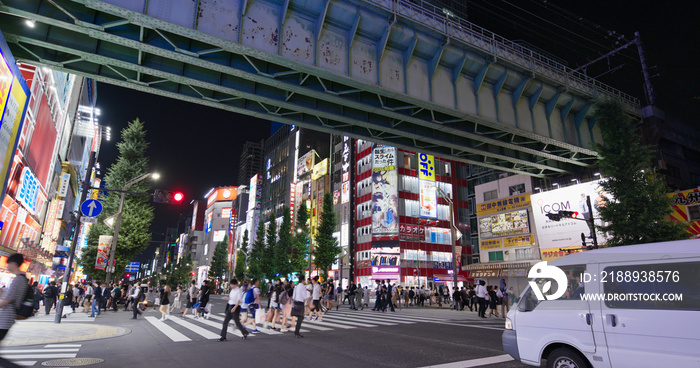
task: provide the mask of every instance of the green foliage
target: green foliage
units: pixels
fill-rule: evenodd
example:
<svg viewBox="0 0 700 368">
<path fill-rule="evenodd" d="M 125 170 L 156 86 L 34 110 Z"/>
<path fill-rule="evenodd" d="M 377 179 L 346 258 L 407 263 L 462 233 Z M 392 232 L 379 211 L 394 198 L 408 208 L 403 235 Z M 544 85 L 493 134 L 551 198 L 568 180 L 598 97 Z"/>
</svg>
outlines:
<svg viewBox="0 0 700 368">
<path fill-rule="evenodd" d="M 642 145 L 637 130 L 637 123 L 628 117 L 619 103 L 610 101 L 598 104 L 595 117 L 600 128 L 604 144 L 596 144 L 595 148 L 601 157 L 598 163 L 600 172 L 606 179 L 602 184 L 603 189 L 614 197 L 604 206 L 599 209 L 602 220 L 610 225 L 601 228 L 611 237 L 607 242 L 607 246 L 616 246 L 684 239 L 689 236 L 683 223 L 666 219 L 673 209 L 667 195 L 668 190 L 663 180 L 651 167 L 653 152 L 650 148 Z"/>
<path fill-rule="evenodd" d="M 312 253 L 314 257 L 314 261 L 320 271 L 325 275 L 342 250 L 337 241 L 333 236 L 337 225 L 336 215 L 333 210 L 332 197 L 330 193 L 325 193 L 323 200 L 323 209 L 320 222 L 315 238 L 315 244 Z"/>
<path fill-rule="evenodd" d="M 277 228 L 274 213 L 271 213 L 268 220 L 269 224 L 267 228 L 266 239 L 266 243 L 264 251 L 263 260 L 263 274 L 266 279 L 273 279 L 274 275 L 276 272 L 274 262 L 274 251 L 276 247 L 277 239 Z"/>
<path fill-rule="evenodd" d="M 289 207 L 283 207 L 283 219 L 280 226 L 278 239 L 275 245 L 274 252 L 274 269 L 275 273 L 279 273 L 281 277 L 287 277 L 292 271 L 290 260 L 290 256 L 293 245 L 293 239 L 291 225 L 291 216 Z"/>
<path fill-rule="evenodd" d="M 297 213 L 297 222 L 293 236 L 291 259 L 291 272 L 295 272 L 299 275 L 303 275 L 308 266 L 308 257 L 310 237 L 309 234 L 308 221 L 309 217 L 307 208 L 304 202 L 302 202 Z"/>
<path fill-rule="evenodd" d="M 171 288 L 177 287 L 178 285 L 182 286 L 188 284 L 192 278 L 191 274 L 192 270 L 192 261 L 191 256 L 192 255 L 188 254 L 183 257 L 180 260 L 174 267 L 173 272 L 167 275 L 166 283 L 171 286 Z"/>
<path fill-rule="evenodd" d="M 127 263 L 133 260 L 133 257 L 146 248 L 151 239 L 150 226 L 153 219 L 153 209 L 148 196 L 139 196 L 126 194 L 125 198 L 118 242 L 115 254 L 115 278 L 119 278 Z M 107 188 L 121 190 L 126 183 L 148 172 L 148 158 L 145 154 L 149 144 L 145 140 L 144 123 L 137 119 L 130 122 L 127 127 L 122 130 L 122 139 L 117 145 L 120 154 L 117 160 L 108 170 L 104 178 Z M 112 235 L 113 231 L 103 224 L 104 219 L 117 213 L 121 194 L 114 192 L 106 195 L 101 194 L 99 199 L 103 204 L 103 211 L 98 218 L 98 222 L 92 226 L 88 235 L 88 245 L 78 261 L 83 268 L 83 272 L 92 279 L 104 279 L 105 275 L 104 271 L 95 270 L 95 265 L 99 235 Z M 130 187 L 129 191 L 140 192 L 151 192 L 151 180 L 145 179 Z"/>
<path fill-rule="evenodd" d="M 248 269 L 247 276 L 250 278 L 261 278 L 264 276 L 265 268 L 264 262 L 266 242 L 265 241 L 265 227 L 263 221 L 259 221 L 256 232 L 256 237 L 249 252 L 247 259 L 248 259 Z"/>
<path fill-rule="evenodd" d="M 225 275 L 229 273 L 228 260 L 228 236 L 225 236 L 224 240 L 217 243 L 215 248 L 210 267 L 208 275 L 212 278 L 222 280 Z"/>
<path fill-rule="evenodd" d="M 234 277 L 240 281 L 244 279 L 246 272 L 246 260 L 248 245 L 249 238 L 248 237 L 248 230 L 246 229 L 243 236 L 242 241 L 237 252 L 234 270 Z"/>
</svg>

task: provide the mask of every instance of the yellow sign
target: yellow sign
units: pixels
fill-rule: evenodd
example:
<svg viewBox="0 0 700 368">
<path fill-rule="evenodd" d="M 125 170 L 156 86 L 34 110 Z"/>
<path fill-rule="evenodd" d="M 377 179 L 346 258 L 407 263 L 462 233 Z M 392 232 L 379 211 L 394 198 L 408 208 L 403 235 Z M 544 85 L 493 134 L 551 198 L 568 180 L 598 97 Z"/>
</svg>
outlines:
<svg viewBox="0 0 700 368">
<path fill-rule="evenodd" d="M 693 238 L 700 238 L 700 189 L 694 189 L 676 192 L 667 194 L 672 203 L 673 210 L 670 215 L 672 220 L 683 222 L 687 224 L 686 228 Z"/>
<path fill-rule="evenodd" d="M 535 244 L 534 243 L 534 235 L 523 235 L 521 236 L 520 236 L 504 238 L 504 246 L 507 247 L 526 246 Z"/>
<path fill-rule="evenodd" d="M 542 260 L 549 262 L 567 255 L 570 254 L 581 252 L 582 250 L 581 246 L 573 246 L 571 247 L 554 248 L 546 249 L 541 249 Z"/>
<path fill-rule="evenodd" d="M 315 165 L 314 164 L 312 175 L 312 180 L 316 180 L 321 177 L 327 174 L 328 172 L 328 165 L 329 159 L 327 158 L 320 162 Z"/>
<path fill-rule="evenodd" d="M 488 202 L 480 204 L 477 204 L 477 214 L 478 216 L 500 212 L 506 211 L 510 211 L 523 208 L 527 208 L 531 206 L 530 199 L 530 193 L 510 197 L 505 199 Z"/>
<path fill-rule="evenodd" d="M 480 241 L 480 249 L 484 250 L 485 249 L 494 249 L 501 248 L 501 239 L 499 238 L 500 239 L 496 239 L 484 240 Z"/>
<path fill-rule="evenodd" d="M 419 179 L 422 180 L 435 181 L 435 169 L 434 156 L 428 155 L 420 152 L 418 161 L 419 175 Z"/>
</svg>

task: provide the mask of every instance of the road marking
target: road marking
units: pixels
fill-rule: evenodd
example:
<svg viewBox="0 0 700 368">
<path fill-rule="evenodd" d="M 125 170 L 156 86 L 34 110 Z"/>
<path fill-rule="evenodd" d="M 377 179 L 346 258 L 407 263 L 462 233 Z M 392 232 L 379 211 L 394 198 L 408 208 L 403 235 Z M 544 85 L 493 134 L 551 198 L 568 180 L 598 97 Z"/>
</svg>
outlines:
<svg viewBox="0 0 700 368">
<path fill-rule="evenodd" d="M 44 346 L 44 348 L 80 348 L 81 346 L 81 344 L 51 344 Z"/>
<path fill-rule="evenodd" d="M 424 368 L 469 368 L 482 366 L 487 365 L 507 362 L 514 360 L 511 356 L 507 354 L 496 356 L 468 360 L 438 365 L 434 365 L 423 367 Z"/>
<path fill-rule="evenodd" d="M 20 366 L 33 366 L 39 361 L 16 361 L 12 363 L 14 363 Z"/>
<path fill-rule="evenodd" d="M 206 329 L 189 322 L 183 320 L 178 318 L 172 318 L 168 320 L 180 325 L 201 336 L 207 339 L 217 339 L 220 337 L 219 334 L 214 333 Z"/>
<path fill-rule="evenodd" d="M 151 316 L 145 317 L 145 319 L 161 332 L 164 334 L 174 342 L 191 341 L 191 339 L 187 337 L 173 328 L 167 325 L 155 317 Z"/>
<path fill-rule="evenodd" d="M 38 354 L 36 350 L 34 354 L 18 354 L 4 353 L 0 354 L 3 358 L 15 360 L 13 359 L 36 359 L 59 358 L 75 358 L 78 354 Z"/>
<path fill-rule="evenodd" d="M 356 324 L 358 320 L 364 322 L 373 323 L 371 324 L 357 324 L 362 327 L 376 327 L 376 325 L 381 325 L 385 326 L 396 325 L 396 323 L 380 321 L 370 321 L 364 320 L 360 318 L 355 317 L 355 318 L 345 316 L 331 315 L 324 315 L 322 319 L 329 319 L 332 321 L 336 321 L 341 323 L 347 323 L 345 321 L 352 321 L 347 324 Z"/>
<path fill-rule="evenodd" d="M 305 320 L 304 319 L 303 324 L 308 324 L 319 325 L 329 327 L 345 329 L 351 329 L 356 328 L 353 326 L 347 326 L 342 324 L 325 322 L 323 321 L 313 321 Z"/>
<path fill-rule="evenodd" d="M 0 355 L 10 354 L 29 353 L 67 353 L 76 352 L 76 353 L 80 350 L 76 348 L 66 349 L 48 349 L 21 349 L 17 350 L 11 349 L 5 349 Z"/>
<path fill-rule="evenodd" d="M 363 320 L 369 322 L 374 322 L 375 320 L 382 321 L 388 321 L 393 323 L 406 324 L 414 324 L 417 322 L 410 321 L 406 321 L 405 318 L 392 318 L 381 316 L 372 316 L 362 315 L 360 316 L 354 313 L 336 312 L 331 313 L 327 316 L 333 316 L 340 315 L 345 317 L 349 317 Z"/>
</svg>

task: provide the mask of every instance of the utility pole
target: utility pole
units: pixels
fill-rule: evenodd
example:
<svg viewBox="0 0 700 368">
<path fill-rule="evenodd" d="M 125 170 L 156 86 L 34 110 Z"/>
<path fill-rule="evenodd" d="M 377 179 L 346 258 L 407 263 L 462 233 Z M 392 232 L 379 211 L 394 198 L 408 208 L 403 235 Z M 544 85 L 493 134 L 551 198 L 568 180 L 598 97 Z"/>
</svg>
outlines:
<svg viewBox="0 0 700 368">
<path fill-rule="evenodd" d="M 74 232 L 69 253 L 68 263 L 65 271 L 63 281 L 61 287 L 61 293 L 56 308 L 56 313 L 54 323 L 61 323 L 61 319 L 63 314 L 63 305 L 68 284 L 71 278 L 73 260 L 75 255 L 76 246 L 82 223 L 80 220 L 82 213 L 79 209 L 79 216 L 77 216 L 77 223 Z M 87 196 L 88 190 L 91 189 L 90 180 L 95 162 L 96 156 L 96 151 L 91 151 L 83 183 L 83 186 L 80 201 L 80 205 L 86 200 Z"/>
<path fill-rule="evenodd" d="M 642 67 L 642 71 L 644 78 L 645 86 L 645 90 L 647 97 L 647 101 L 650 106 L 655 105 L 655 95 L 653 87 L 651 83 L 651 77 L 648 70 L 647 63 L 645 55 L 643 51 L 641 40 L 639 32 L 635 32 L 635 37 L 633 42 L 636 44 L 638 50 L 640 61 Z"/>
</svg>

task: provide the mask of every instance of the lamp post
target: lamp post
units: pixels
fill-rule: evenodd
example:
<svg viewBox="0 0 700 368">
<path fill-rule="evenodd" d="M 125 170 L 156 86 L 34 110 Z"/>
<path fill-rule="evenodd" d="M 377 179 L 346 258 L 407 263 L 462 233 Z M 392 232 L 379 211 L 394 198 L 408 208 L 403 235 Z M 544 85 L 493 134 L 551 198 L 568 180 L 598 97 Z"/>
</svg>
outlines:
<svg viewBox="0 0 700 368">
<path fill-rule="evenodd" d="M 436 185 L 435 187 L 439 194 L 448 202 L 449 206 L 449 215 L 451 234 L 452 259 L 453 281 L 453 291 L 457 291 L 458 276 L 456 256 L 456 243 L 455 239 L 456 235 L 456 229 L 454 225 L 454 215 L 453 202 L 449 195 L 446 193 Z"/>
<path fill-rule="evenodd" d="M 111 265 L 114 261 L 118 238 L 121 220 L 122 218 L 123 208 L 125 197 L 125 192 L 128 188 L 137 183 L 151 176 L 156 181 L 159 177 L 159 173 L 146 173 L 128 182 L 123 186 L 121 195 L 120 199 L 119 208 L 117 213 L 117 217 L 114 223 L 114 231 L 113 242 L 110 251 L 110 255 L 109 260 L 107 265 L 107 269 L 105 283 L 109 284 L 111 280 L 111 276 L 114 271 L 114 266 Z"/>
</svg>

